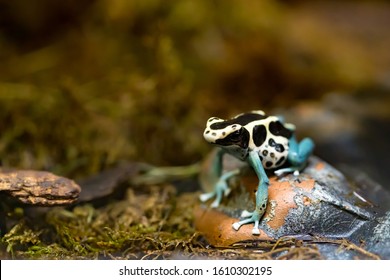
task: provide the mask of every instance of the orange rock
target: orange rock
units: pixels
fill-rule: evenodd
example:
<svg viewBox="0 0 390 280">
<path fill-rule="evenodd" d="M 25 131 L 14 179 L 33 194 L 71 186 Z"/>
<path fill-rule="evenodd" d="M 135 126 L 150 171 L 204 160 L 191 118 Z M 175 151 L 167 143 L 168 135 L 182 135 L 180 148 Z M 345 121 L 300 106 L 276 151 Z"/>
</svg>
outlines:
<svg viewBox="0 0 390 280">
<path fill-rule="evenodd" d="M 364 189 L 360 189 L 358 184 L 351 185 L 342 173 L 317 157 L 311 156 L 307 166 L 299 175 L 287 174 L 281 177 L 276 177 L 269 173 L 270 184 L 268 188 L 268 200 L 266 212 L 261 219 L 259 225 L 260 234 L 252 235 L 254 224 L 244 225 L 237 231 L 232 228 L 233 224 L 240 220 L 242 211 L 246 210 L 251 211 L 255 206 L 255 193 L 257 189 L 258 179 L 255 173 L 243 171 L 238 176 L 229 182 L 232 189 L 228 197 L 224 198 L 218 208 L 212 209 L 206 204 L 197 206 L 195 210 L 195 227 L 207 240 L 210 244 L 219 247 L 227 247 L 239 242 L 248 241 L 275 241 L 283 237 L 289 237 L 300 238 L 314 242 L 323 238 L 330 240 L 347 240 L 359 244 L 364 236 L 368 241 L 368 245 L 376 251 L 385 255 L 389 254 L 389 250 L 377 241 L 384 237 L 388 241 L 388 233 L 378 230 L 379 225 L 376 217 L 381 210 L 388 222 L 389 212 L 373 205 L 360 195 L 353 195 L 357 193 L 363 193 Z M 333 255 L 333 249 L 322 243 L 318 246 L 325 246 L 332 257 L 341 255 L 338 249 Z M 231 170 L 238 167 L 233 165 L 224 171 Z M 349 255 L 342 258 L 349 258 L 354 255 Z M 229 159 L 230 164 L 235 163 Z"/>
<path fill-rule="evenodd" d="M 236 217 L 231 217 L 218 209 L 207 208 L 207 206 L 198 206 L 195 211 L 196 229 L 202 233 L 210 243 L 216 246 L 228 246 L 244 240 L 273 240 L 274 238 L 270 236 L 262 229 L 260 229 L 260 235 L 252 235 L 253 224 L 243 225 L 237 232 L 232 228 L 232 224 L 240 219 Z M 309 194 L 313 190 L 315 181 L 311 178 L 299 181 L 293 184 L 288 181 L 280 181 L 275 177 L 270 178 L 268 203 L 266 212 L 262 218 L 271 229 L 277 230 L 285 224 L 286 217 L 292 209 L 298 207 L 295 200 L 295 196 L 300 196 L 306 206 L 312 203 L 308 196 L 303 195 L 306 193 Z M 241 181 L 250 195 L 249 198 L 254 206 L 254 194 L 256 190 L 258 181 L 257 177 L 253 174 L 241 177 Z M 245 199 L 243 193 L 238 195 Z"/>
<path fill-rule="evenodd" d="M 272 240 L 272 238 L 266 234 L 263 230 L 260 230 L 260 235 L 256 236 L 252 235 L 252 231 L 253 225 L 243 225 L 238 232 L 232 228 L 232 224 L 238 220 L 227 215 L 215 209 L 198 206 L 195 210 L 195 226 L 198 231 L 206 238 L 209 243 L 215 246 L 221 247 L 228 246 L 241 241 L 246 240 Z"/>
<path fill-rule="evenodd" d="M 270 184 L 268 190 L 268 198 L 267 209 L 260 223 L 260 235 L 252 235 L 253 224 L 244 225 L 236 232 L 231 225 L 240 219 L 240 213 L 244 210 L 254 210 L 255 196 L 258 184 L 258 179 L 255 173 L 251 170 L 242 172 L 236 182 L 239 187 L 234 188 L 228 198 L 225 198 L 221 205 L 216 209 L 212 209 L 205 205 L 197 207 L 195 211 L 195 225 L 198 231 L 202 232 L 208 241 L 215 246 L 227 246 L 240 241 L 247 240 L 274 240 L 284 233 L 286 229 L 296 227 L 296 225 L 287 224 L 290 214 L 293 210 L 297 213 L 302 212 L 304 208 L 315 207 L 315 203 L 320 203 L 320 199 L 313 192 L 315 188 L 317 176 L 330 171 L 329 166 L 321 160 L 316 159 L 312 159 L 311 163 L 298 178 L 291 173 L 279 178 L 270 174 Z M 202 185 L 206 191 L 210 191 L 217 178 L 206 178 L 207 170 L 211 165 L 213 153 L 212 153 L 205 162 L 201 176 L 201 181 Z M 243 165 L 242 163 L 233 158 L 226 157 L 224 160 L 225 171 L 232 170 Z M 296 219 L 295 223 L 303 221 Z M 234 186 L 233 180 L 231 185 Z"/>
</svg>

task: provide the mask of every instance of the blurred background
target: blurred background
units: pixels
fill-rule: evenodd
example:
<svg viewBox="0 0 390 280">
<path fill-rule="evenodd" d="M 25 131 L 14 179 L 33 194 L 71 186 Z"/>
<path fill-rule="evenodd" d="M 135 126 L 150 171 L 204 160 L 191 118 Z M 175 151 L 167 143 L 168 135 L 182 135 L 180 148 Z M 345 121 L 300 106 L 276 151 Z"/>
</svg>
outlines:
<svg viewBox="0 0 390 280">
<path fill-rule="evenodd" d="M 299 138 L 308 135 L 317 142 L 316 154 L 333 164 L 344 165 L 368 174 L 375 180 L 388 187 L 390 101 L 390 5 L 387 1 L 221 0 L 77 0 L 60 1 L 42 0 L 30 1 L 16 0 L 10 1 L 0 0 L 0 160 L 4 167 L 42 169 L 77 178 L 96 173 L 121 161 L 142 161 L 157 165 L 184 165 L 200 161 L 210 149 L 201 136 L 205 122 L 210 116 L 229 117 L 246 110 L 261 109 L 267 112 L 285 114 L 287 121 L 297 123 Z"/>
</svg>

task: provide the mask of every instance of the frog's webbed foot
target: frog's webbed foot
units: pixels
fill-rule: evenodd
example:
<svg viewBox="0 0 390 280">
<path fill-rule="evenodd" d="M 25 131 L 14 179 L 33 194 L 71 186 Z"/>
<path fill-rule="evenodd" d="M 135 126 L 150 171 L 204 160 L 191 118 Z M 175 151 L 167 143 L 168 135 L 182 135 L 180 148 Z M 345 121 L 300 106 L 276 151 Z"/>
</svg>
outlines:
<svg viewBox="0 0 390 280">
<path fill-rule="evenodd" d="M 243 218 L 243 220 L 233 223 L 232 227 L 233 227 L 234 230 L 238 231 L 242 225 L 254 223 L 254 226 L 252 230 L 252 234 L 255 235 L 259 235 L 260 233 L 259 226 L 259 222 L 260 220 L 263 216 L 265 212 L 267 204 L 268 198 L 268 190 L 267 183 L 260 185 L 256 193 L 256 206 L 255 211 L 251 212 L 244 210 L 241 214 L 241 218 Z"/>
<path fill-rule="evenodd" d="M 217 208 L 220 204 L 222 200 L 222 198 L 228 196 L 231 190 L 228 185 L 226 181 L 223 181 L 219 180 L 215 187 L 215 190 L 212 192 L 201 194 L 199 198 L 202 202 L 205 202 L 209 200 L 214 197 L 216 197 L 212 204 L 210 206 L 213 208 Z"/>
<path fill-rule="evenodd" d="M 210 192 L 208 193 L 204 193 L 199 196 L 199 198 L 201 202 L 205 202 L 214 197 L 217 194 L 214 192 Z"/>
<path fill-rule="evenodd" d="M 244 210 L 241 215 L 242 218 L 247 218 L 238 222 L 233 223 L 232 228 L 237 231 L 239 230 L 241 226 L 247 224 L 254 223 L 254 226 L 252 230 L 252 234 L 254 235 L 258 235 L 260 234 L 259 227 L 259 222 L 264 213 L 262 213 L 258 211 L 251 212 Z"/>
<path fill-rule="evenodd" d="M 240 173 L 238 169 L 236 170 L 230 171 L 223 174 L 216 184 L 214 190 L 214 191 L 207 193 L 201 194 L 199 198 L 202 202 L 205 202 L 214 197 L 216 197 L 215 199 L 210 206 L 213 208 L 217 208 L 220 204 L 223 198 L 224 197 L 228 196 L 230 194 L 231 190 L 228 184 L 228 180 L 232 177 Z"/>
<path fill-rule="evenodd" d="M 294 176 L 299 176 L 300 172 L 300 171 L 304 169 L 304 166 L 297 166 L 295 167 L 290 167 L 279 169 L 275 171 L 274 172 L 275 175 L 279 177 L 288 173 L 293 173 Z"/>
</svg>

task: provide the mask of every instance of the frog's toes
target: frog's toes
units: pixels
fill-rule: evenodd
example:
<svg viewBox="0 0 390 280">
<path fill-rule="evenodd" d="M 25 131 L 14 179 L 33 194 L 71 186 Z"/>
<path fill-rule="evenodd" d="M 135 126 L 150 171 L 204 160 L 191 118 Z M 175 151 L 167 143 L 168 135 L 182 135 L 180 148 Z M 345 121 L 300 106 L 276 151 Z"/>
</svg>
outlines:
<svg viewBox="0 0 390 280">
<path fill-rule="evenodd" d="M 279 177 L 288 172 L 288 171 L 284 169 L 280 169 L 275 171 L 274 170 L 274 174 Z"/>
<path fill-rule="evenodd" d="M 232 224 L 232 228 L 237 231 L 238 231 L 241 226 L 242 225 L 238 222 Z"/>
<path fill-rule="evenodd" d="M 244 210 L 243 212 L 242 210 L 241 217 L 243 218 L 247 218 L 252 216 L 253 214 L 253 212 L 250 212 L 246 210 Z"/>
<path fill-rule="evenodd" d="M 279 177 L 280 176 L 284 175 L 284 174 L 293 172 L 294 177 L 295 176 L 299 176 L 300 172 L 300 168 L 298 167 L 289 167 L 285 168 L 279 169 L 275 171 L 274 170 L 274 174 Z"/>
<path fill-rule="evenodd" d="M 231 190 L 230 188 L 226 188 L 224 191 L 224 196 L 226 197 L 230 194 Z"/>
<path fill-rule="evenodd" d="M 209 192 L 211 193 L 204 193 L 199 196 L 199 198 L 201 202 L 205 202 L 209 200 L 210 199 L 215 196 L 215 193 L 213 192 Z"/>
<path fill-rule="evenodd" d="M 242 221 L 236 222 L 232 224 L 232 228 L 237 231 L 239 230 L 242 225 L 254 222 L 255 225 L 254 226 L 252 230 L 252 234 L 255 235 L 259 235 L 260 233 L 259 226 L 259 222 L 258 220 L 254 220 L 253 217 Z"/>
<path fill-rule="evenodd" d="M 199 198 L 201 202 L 205 202 L 214 197 L 216 196 L 218 197 L 214 200 L 210 206 L 212 208 L 217 208 L 220 204 L 220 200 L 221 202 L 220 196 L 218 196 L 215 192 L 211 192 L 209 193 L 205 193 L 200 195 Z"/>
<path fill-rule="evenodd" d="M 255 235 L 260 235 L 260 230 L 258 228 L 254 227 L 252 230 L 252 234 Z"/>
<path fill-rule="evenodd" d="M 214 200 L 212 204 L 209 206 L 212 208 L 216 208 L 220 205 L 220 201 L 217 199 L 215 200 Z"/>
</svg>

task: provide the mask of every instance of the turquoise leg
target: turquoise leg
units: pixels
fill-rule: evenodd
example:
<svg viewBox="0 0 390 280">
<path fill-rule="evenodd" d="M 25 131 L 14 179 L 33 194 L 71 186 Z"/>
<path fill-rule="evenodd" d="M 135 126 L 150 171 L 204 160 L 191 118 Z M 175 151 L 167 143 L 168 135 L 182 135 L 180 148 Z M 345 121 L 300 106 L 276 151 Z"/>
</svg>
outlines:
<svg viewBox="0 0 390 280">
<path fill-rule="evenodd" d="M 289 148 L 288 161 L 291 165 L 291 167 L 280 169 L 275 171 L 275 175 L 279 176 L 285 173 L 295 172 L 293 174 L 298 174 L 305 166 L 308 159 L 312 153 L 314 149 L 314 142 L 309 138 L 304 138 L 299 144 L 293 135 L 289 141 Z"/>
<path fill-rule="evenodd" d="M 228 180 L 232 177 L 237 175 L 241 172 L 240 171 L 239 169 L 235 169 L 237 170 L 230 171 L 223 174 L 220 178 L 216 184 L 213 192 L 201 194 L 199 198 L 203 202 L 204 202 L 214 197 L 217 197 L 211 205 L 211 207 L 215 208 L 219 206 L 223 198 L 223 196 L 227 196 L 230 192 L 230 189 L 228 184 Z"/>
<path fill-rule="evenodd" d="M 268 190 L 269 180 L 258 154 L 256 151 L 249 152 L 248 163 L 253 167 L 259 179 L 259 183 L 258 188 L 256 194 L 256 202 L 255 211 L 251 212 L 245 211 L 241 215 L 245 217 L 250 217 L 235 223 L 232 225 L 233 229 L 238 230 L 242 225 L 250 223 L 254 223 L 254 227 L 252 231 L 252 234 L 256 235 L 260 234 L 258 226 L 259 226 L 259 222 L 264 213 L 266 209 L 268 198 Z"/>
<path fill-rule="evenodd" d="M 218 149 L 216 154 L 212 161 L 210 170 L 209 172 L 209 176 L 213 178 L 220 178 L 220 175 L 221 177 L 223 166 L 222 168 L 223 157 L 225 153 L 224 150 L 220 149 Z"/>
<path fill-rule="evenodd" d="M 210 177 L 214 178 L 218 178 L 213 191 L 208 193 L 201 194 L 199 198 L 202 202 L 204 202 L 214 197 L 217 197 L 211 205 L 211 207 L 215 208 L 219 206 L 224 196 L 226 196 L 230 193 L 230 189 L 228 184 L 228 180 L 232 177 L 239 174 L 240 170 L 239 169 L 227 172 L 221 175 L 222 171 L 222 161 L 224 152 L 221 148 L 217 153 L 211 165 L 210 172 Z"/>
</svg>

